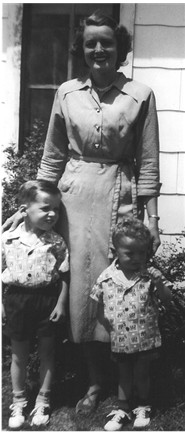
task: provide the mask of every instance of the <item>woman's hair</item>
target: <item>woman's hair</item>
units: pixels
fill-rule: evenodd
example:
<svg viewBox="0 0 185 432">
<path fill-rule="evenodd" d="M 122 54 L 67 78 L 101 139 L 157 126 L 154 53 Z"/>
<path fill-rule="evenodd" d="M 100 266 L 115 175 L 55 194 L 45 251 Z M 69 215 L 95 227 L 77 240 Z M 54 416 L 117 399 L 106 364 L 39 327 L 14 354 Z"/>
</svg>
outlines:
<svg viewBox="0 0 185 432">
<path fill-rule="evenodd" d="M 83 36 L 85 27 L 90 25 L 97 26 L 107 26 L 111 28 L 114 32 L 115 37 L 117 42 L 117 55 L 116 70 L 125 62 L 127 55 L 132 49 L 132 37 L 128 31 L 124 26 L 120 25 L 112 18 L 103 14 L 99 9 L 90 16 L 86 18 L 81 21 L 79 27 L 76 32 L 72 47 L 70 51 L 73 55 L 81 58 L 85 61 L 84 57 L 83 44 Z"/>
<path fill-rule="evenodd" d="M 19 205 L 36 201 L 37 196 L 38 192 L 44 192 L 49 193 L 55 195 L 60 195 L 60 190 L 52 183 L 46 180 L 30 180 L 21 185 L 21 186 L 19 190 L 18 197 Z"/>
<path fill-rule="evenodd" d="M 142 221 L 134 217 L 130 216 L 131 217 L 124 217 L 121 222 L 117 223 L 113 232 L 112 241 L 115 248 L 119 245 L 120 238 L 127 237 L 138 240 L 140 243 L 145 244 L 148 246 L 151 240 L 150 230 L 146 227 Z"/>
</svg>

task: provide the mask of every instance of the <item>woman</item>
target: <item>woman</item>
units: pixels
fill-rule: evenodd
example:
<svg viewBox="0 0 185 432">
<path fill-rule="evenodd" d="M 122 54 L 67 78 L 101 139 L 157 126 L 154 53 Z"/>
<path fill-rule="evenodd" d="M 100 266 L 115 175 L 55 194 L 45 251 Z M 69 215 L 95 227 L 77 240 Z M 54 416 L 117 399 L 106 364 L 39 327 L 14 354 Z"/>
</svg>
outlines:
<svg viewBox="0 0 185 432">
<path fill-rule="evenodd" d="M 62 84 L 59 88 L 55 97 L 38 178 L 46 179 L 58 185 L 62 193 L 63 211 L 59 230 L 67 241 L 70 251 L 71 262 L 70 305 L 71 337 L 75 343 L 84 343 L 89 368 L 90 384 L 87 394 L 77 405 L 77 411 L 89 412 L 94 408 L 97 402 L 101 385 L 101 380 L 96 362 L 97 357 L 96 352 L 97 344 L 91 341 L 108 342 L 110 337 L 103 325 L 94 332 L 97 310 L 89 296 L 91 289 L 100 273 L 108 266 L 112 257 L 111 233 L 116 222 L 125 214 L 133 214 L 143 219 L 145 205 L 149 221 L 149 227 L 153 241 L 153 254 L 160 244 L 158 228 L 157 199 L 159 192 L 159 155 L 158 128 L 154 94 L 151 89 L 144 85 L 126 78 L 122 73 L 117 71 L 131 49 L 131 38 L 126 29 L 117 25 L 115 21 L 97 11 L 83 22 L 76 36 L 72 51 L 74 55 L 81 56 L 90 70 L 86 77 L 71 80 Z"/>
</svg>

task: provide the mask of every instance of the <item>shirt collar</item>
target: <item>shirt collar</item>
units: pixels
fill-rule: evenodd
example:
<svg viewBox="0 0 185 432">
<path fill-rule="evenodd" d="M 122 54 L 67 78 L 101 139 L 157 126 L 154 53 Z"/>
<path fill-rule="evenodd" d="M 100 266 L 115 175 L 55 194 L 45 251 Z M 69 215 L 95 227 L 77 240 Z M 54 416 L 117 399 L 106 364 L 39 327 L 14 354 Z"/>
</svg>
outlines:
<svg viewBox="0 0 185 432">
<path fill-rule="evenodd" d="M 30 245 L 27 241 L 25 233 L 24 229 L 23 231 L 24 222 L 20 223 L 17 228 L 13 231 L 8 231 L 6 235 L 6 241 L 10 240 L 14 240 L 19 239 L 21 243 L 31 248 L 31 249 L 35 249 L 36 246 L 38 246 L 38 244 L 42 243 L 43 238 L 47 235 L 46 234 L 44 231 L 39 238 L 38 236 L 38 240 L 34 245 Z"/>
<path fill-rule="evenodd" d="M 137 90 L 133 80 L 128 78 L 121 72 L 117 72 L 116 77 L 112 84 L 112 87 L 116 87 L 119 91 L 130 96 L 137 101 L 138 101 L 138 99 Z M 70 93 L 78 90 L 82 90 L 87 87 L 91 89 L 92 87 L 92 82 L 91 78 L 89 74 L 88 74 L 82 78 L 79 78 L 71 81 L 70 86 L 70 87 L 65 89 L 64 94 Z"/>
<path fill-rule="evenodd" d="M 121 269 L 117 266 L 118 262 L 116 258 L 109 267 L 102 273 L 98 279 L 98 281 L 99 283 L 107 280 L 111 278 L 115 284 L 120 284 L 124 287 L 129 289 L 130 288 L 134 286 L 140 279 L 140 275 L 139 273 L 135 274 L 135 276 L 133 279 L 129 280 L 128 280 Z"/>
</svg>

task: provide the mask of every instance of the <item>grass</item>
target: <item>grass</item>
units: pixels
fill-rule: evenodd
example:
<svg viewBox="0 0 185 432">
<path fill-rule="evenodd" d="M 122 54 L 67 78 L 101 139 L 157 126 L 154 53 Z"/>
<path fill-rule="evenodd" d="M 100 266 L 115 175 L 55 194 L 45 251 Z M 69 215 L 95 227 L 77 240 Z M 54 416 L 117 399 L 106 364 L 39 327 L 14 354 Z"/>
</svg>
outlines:
<svg viewBox="0 0 185 432">
<path fill-rule="evenodd" d="M 88 416 L 83 416 L 75 413 L 75 406 L 78 400 L 84 395 L 87 384 L 87 377 L 84 363 L 81 354 L 78 350 L 70 347 L 70 343 L 62 346 L 61 357 L 58 355 L 63 361 L 59 360 L 56 364 L 56 378 L 53 386 L 52 413 L 49 425 L 41 430 L 56 431 L 102 431 L 105 423 L 106 416 L 116 405 L 116 394 L 117 390 L 116 379 L 116 371 L 115 366 L 108 362 L 104 362 L 105 378 L 106 388 L 105 393 L 96 411 Z M 150 425 L 147 430 L 150 431 L 185 431 L 185 372 L 184 357 L 179 362 L 178 353 L 175 354 L 176 361 L 167 356 L 160 359 L 153 363 L 152 374 L 152 385 L 153 413 Z M 10 355 L 8 352 L 6 359 L 3 363 L 2 376 L 2 430 L 6 432 L 8 421 L 8 408 L 11 403 L 11 385 L 9 369 L 10 361 Z M 33 407 L 36 394 L 38 377 L 37 372 L 37 362 L 32 353 L 28 370 L 28 392 L 30 401 L 29 406 L 29 412 Z M 128 431 L 132 430 L 133 422 L 127 425 L 122 429 Z M 28 422 L 22 430 L 27 431 L 32 430 Z"/>
</svg>

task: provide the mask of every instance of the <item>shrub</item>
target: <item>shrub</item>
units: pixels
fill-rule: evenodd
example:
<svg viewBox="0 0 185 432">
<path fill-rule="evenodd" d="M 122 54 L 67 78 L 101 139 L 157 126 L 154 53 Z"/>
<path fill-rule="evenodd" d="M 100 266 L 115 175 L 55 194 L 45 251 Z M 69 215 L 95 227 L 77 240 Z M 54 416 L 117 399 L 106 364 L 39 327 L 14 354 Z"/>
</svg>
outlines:
<svg viewBox="0 0 185 432">
<path fill-rule="evenodd" d="M 185 277 L 185 251 L 182 245 L 182 240 L 185 235 L 182 231 L 182 235 L 177 238 L 175 243 L 164 242 L 160 254 L 155 256 L 153 260 L 153 264 L 162 271 L 166 278 L 173 283 L 174 282 L 180 282 L 184 281 Z"/>
<path fill-rule="evenodd" d="M 185 366 L 184 362 L 185 354 L 185 283 L 184 285 L 185 277 L 185 251 L 182 246 L 182 239 L 184 236 L 184 232 L 180 237 L 176 239 L 176 243 L 172 243 L 164 242 L 160 254 L 155 256 L 152 261 L 152 264 L 162 272 L 168 281 L 172 282 L 172 287 L 171 287 L 173 302 L 169 308 L 165 308 L 159 301 L 159 324 L 162 337 L 163 349 L 170 362 L 184 368 Z"/>
<path fill-rule="evenodd" d="M 16 150 L 14 145 L 10 146 L 3 151 L 6 155 L 6 161 L 3 166 L 6 175 L 2 182 L 3 193 L 2 200 L 2 224 L 9 217 L 17 210 L 17 195 L 20 185 L 26 181 L 31 179 L 35 179 L 42 155 L 44 146 L 45 135 L 45 131 L 44 124 L 40 121 L 36 120 L 33 125 L 30 136 L 25 139 L 24 148 L 24 152 L 21 156 Z"/>
</svg>

